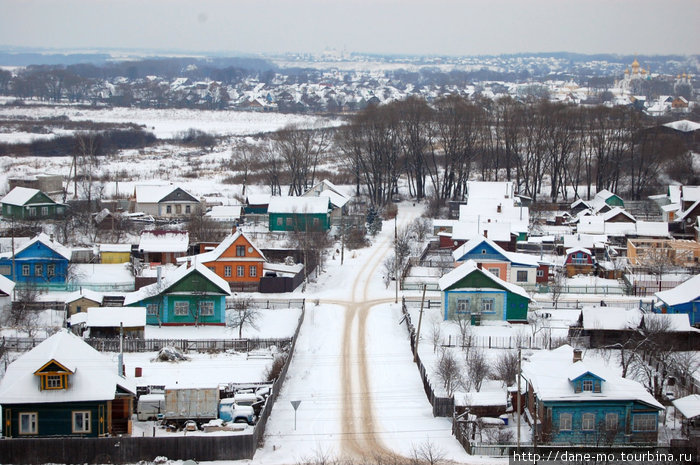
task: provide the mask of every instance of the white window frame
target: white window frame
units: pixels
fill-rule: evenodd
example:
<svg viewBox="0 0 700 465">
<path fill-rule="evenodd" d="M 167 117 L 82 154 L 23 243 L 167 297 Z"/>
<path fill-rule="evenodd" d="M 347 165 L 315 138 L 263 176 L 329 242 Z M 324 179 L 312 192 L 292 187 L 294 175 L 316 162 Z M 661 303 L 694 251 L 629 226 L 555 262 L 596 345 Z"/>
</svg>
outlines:
<svg viewBox="0 0 700 465">
<path fill-rule="evenodd" d="M 586 412 L 588 413 L 582 413 L 581 428 L 582 431 L 595 431 L 595 413 Z"/>
<path fill-rule="evenodd" d="M 486 314 L 495 313 L 495 299 L 491 298 L 484 298 L 482 299 L 481 300 L 481 312 Z"/>
<path fill-rule="evenodd" d="M 239 277 L 245 277 L 245 266 L 243 265 L 239 265 L 235 268 L 237 268 L 237 272 L 236 276 Z"/>
<path fill-rule="evenodd" d="M 77 434 L 86 434 L 91 433 L 91 411 L 72 411 L 71 418 L 71 423 L 72 433 Z"/>
<path fill-rule="evenodd" d="M 245 245 L 237 245 L 236 248 L 236 257 L 245 257 Z"/>
<path fill-rule="evenodd" d="M 456 301 L 455 313 L 460 314 L 467 314 L 471 313 L 471 309 L 470 305 L 471 303 L 471 299 L 467 298 L 458 298 Z M 462 306 L 466 306 L 463 309 Z"/>
<path fill-rule="evenodd" d="M 29 264 L 23 264 L 22 267 L 22 276 L 30 276 L 31 270 L 31 268 Z"/>
<path fill-rule="evenodd" d="M 37 212 L 36 207 L 29 207 L 29 214 L 31 217 L 35 217 L 37 216 Z"/>
<path fill-rule="evenodd" d="M 146 307 L 147 311 L 147 315 L 153 316 L 157 316 L 158 315 L 159 305 L 157 304 L 147 304 Z"/>
<path fill-rule="evenodd" d="M 37 276 L 43 276 L 44 268 L 43 264 L 41 263 L 35 263 L 34 266 L 34 275 Z M 37 272 L 38 270 L 38 274 Z"/>
<path fill-rule="evenodd" d="M 224 265 L 224 277 L 231 277 L 232 275 L 232 268 L 230 265 L 226 265 L 225 267 Z"/>
<path fill-rule="evenodd" d="M 187 301 L 175 301 L 174 304 L 173 311 L 175 316 L 185 316 L 189 315 L 189 302 Z"/>
<path fill-rule="evenodd" d="M 199 305 L 199 315 L 202 316 L 213 316 L 214 314 L 214 302 L 212 301 L 201 301 L 197 304 Z"/>
<path fill-rule="evenodd" d="M 619 425 L 619 417 L 618 413 L 612 412 L 607 412 L 605 418 L 605 427 L 607 431 L 614 431 L 618 429 Z"/>
<path fill-rule="evenodd" d="M 516 273 L 516 281 L 519 282 L 527 282 L 528 280 L 528 272 L 525 270 L 517 270 Z M 524 276 L 524 279 L 521 279 L 521 276 Z"/>
<path fill-rule="evenodd" d="M 632 421 L 632 430 L 635 432 L 650 432 L 657 431 L 658 427 L 658 420 L 655 414 L 646 413 L 644 414 L 634 414 Z"/>
<path fill-rule="evenodd" d="M 34 435 L 38 434 L 38 412 L 19 412 L 19 435 Z M 23 420 L 26 417 L 28 417 L 28 425 L 29 429 L 25 431 Z"/>
<path fill-rule="evenodd" d="M 538 269 L 537 272 L 536 276 L 539 278 L 544 277 L 544 270 L 540 269 Z"/>
<path fill-rule="evenodd" d="M 257 269 L 256 265 L 250 265 L 249 268 L 249 276 L 252 277 L 257 277 Z"/>
<path fill-rule="evenodd" d="M 46 268 L 47 277 L 55 277 L 56 275 L 56 271 L 55 273 L 56 267 L 56 265 L 54 264 L 47 264 L 47 270 Z"/>
<path fill-rule="evenodd" d="M 589 392 L 593 392 L 594 388 L 594 381 L 592 380 L 583 380 L 582 383 L 582 391 Z"/>
<path fill-rule="evenodd" d="M 489 273 L 493 274 L 496 277 L 500 278 L 500 268 L 495 267 L 493 268 L 488 268 Z"/>
<path fill-rule="evenodd" d="M 559 416 L 559 431 L 571 431 L 572 429 L 573 415 L 570 413 L 560 413 Z"/>
<path fill-rule="evenodd" d="M 45 217 L 49 215 L 49 210 L 47 206 L 42 206 L 41 209 L 41 214 L 44 218 Z"/>
</svg>

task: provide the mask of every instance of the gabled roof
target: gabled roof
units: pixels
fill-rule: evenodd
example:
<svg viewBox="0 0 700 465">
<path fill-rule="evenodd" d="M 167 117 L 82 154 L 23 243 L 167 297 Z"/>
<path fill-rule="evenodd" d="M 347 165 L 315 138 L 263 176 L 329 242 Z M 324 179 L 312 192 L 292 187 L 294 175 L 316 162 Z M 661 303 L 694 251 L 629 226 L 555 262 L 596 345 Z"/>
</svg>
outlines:
<svg viewBox="0 0 700 465">
<path fill-rule="evenodd" d="M 573 382 L 588 374 L 592 376 L 601 380 L 605 381 L 604 378 L 596 374 L 582 361 L 577 361 L 571 366 L 567 372 L 567 376 L 569 381 Z"/>
<path fill-rule="evenodd" d="M 308 214 L 323 214 L 328 213 L 330 201 L 329 197 L 297 197 L 289 196 L 281 197 L 277 196 L 270 199 L 268 207 L 268 213 L 285 213 Z"/>
<path fill-rule="evenodd" d="M 4 294 L 8 296 L 12 296 L 15 285 L 15 284 L 16 283 L 2 275 L 0 275 L 0 295 Z"/>
<path fill-rule="evenodd" d="M 593 255 L 591 251 L 589 249 L 581 247 L 571 247 L 573 248 L 566 249 L 566 254 L 567 256 L 572 254 L 573 253 L 581 252 L 591 256 Z"/>
<path fill-rule="evenodd" d="M 700 200 L 700 186 L 682 186 L 681 197 L 684 202 L 695 202 Z"/>
<path fill-rule="evenodd" d="M 331 203 L 334 208 L 341 208 L 350 200 L 349 197 L 344 194 L 332 183 L 325 179 L 318 183 L 303 194 L 304 197 L 323 196 L 328 197 Z"/>
<path fill-rule="evenodd" d="M 125 295 L 124 305 L 129 305 L 167 292 L 167 290 L 195 271 L 199 272 L 204 278 L 208 280 L 221 290 L 226 296 L 231 294 L 229 284 L 222 278 L 217 275 L 201 263 L 196 263 L 190 266 L 187 264 L 182 265 L 164 277 L 161 283 L 155 283 L 145 286 L 138 290 Z"/>
<path fill-rule="evenodd" d="M 103 294 L 89 289 L 84 289 L 82 288 L 69 294 L 64 301 L 65 304 L 69 304 L 83 298 L 90 300 L 99 304 L 102 304 L 103 300 Z"/>
<path fill-rule="evenodd" d="M 522 287 L 502 280 L 486 270 L 478 268 L 476 263 L 472 260 L 468 260 L 463 264 L 441 277 L 438 282 L 439 287 L 441 291 L 445 291 L 465 277 L 472 273 L 480 273 L 492 281 L 499 287 L 504 288 L 510 292 L 517 294 L 530 300 L 530 297 Z"/>
<path fill-rule="evenodd" d="M 694 202 L 691 206 L 680 214 L 675 220 L 679 222 L 682 221 L 696 209 L 700 204 L 700 200 Z"/>
<path fill-rule="evenodd" d="M 476 237 L 463 244 L 452 252 L 453 260 L 458 261 L 481 244 L 486 243 L 502 256 L 504 261 L 507 261 L 515 264 L 538 267 L 537 257 L 523 253 L 517 253 L 506 251 L 488 237 Z"/>
<path fill-rule="evenodd" d="M 195 198 L 191 194 L 178 186 L 172 185 L 137 185 L 135 188 L 135 198 L 137 203 L 158 203 L 175 191 L 179 189 L 189 196 Z"/>
<path fill-rule="evenodd" d="M 246 205 L 268 205 L 272 197 L 270 194 L 248 194 L 246 197 Z"/>
<path fill-rule="evenodd" d="M 639 310 L 613 307 L 584 307 L 581 312 L 584 330 L 636 330 L 639 326 L 642 316 Z"/>
<path fill-rule="evenodd" d="M 18 187 L 20 186 L 14 188 L 6 195 L 0 200 L 0 203 L 18 206 L 23 206 L 37 194 L 41 192 L 37 189 L 22 187 Z"/>
<path fill-rule="evenodd" d="M 672 403 L 681 414 L 687 419 L 691 419 L 700 416 L 700 394 L 693 394 L 677 399 L 673 400 Z"/>
<path fill-rule="evenodd" d="M 579 198 L 570 205 L 570 208 L 573 209 L 577 207 L 578 205 L 582 205 L 586 208 L 591 208 L 591 205 L 586 201 L 580 198 Z"/>
<path fill-rule="evenodd" d="M 64 246 L 55 240 L 51 240 L 49 236 L 44 233 L 40 233 L 40 234 L 29 241 L 23 244 L 20 248 L 15 251 L 15 256 L 19 255 L 23 251 L 27 249 L 33 245 L 38 242 L 68 260 L 70 260 L 72 253 L 70 249 Z"/>
<path fill-rule="evenodd" d="M 228 236 L 216 247 L 210 251 L 192 256 L 186 257 L 181 257 L 177 258 L 177 262 L 185 262 L 188 260 L 193 260 L 197 263 L 208 263 L 216 260 L 238 240 L 242 236 L 255 250 L 262 258 L 265 262 L 267 260 L 262 252 L 240 228 L 235 233 Z"/>
<path fill-rule="evenodd" d="M 620 214 L 627 217 L 633 222 L 637 221 L 632 215 L 623 209 L 619 207 L 615 207 L 610 210 L 606 212 L 601 215 L 604 221 L 608 221 L 616 216 Z"/>
<path fill-rule="evenodd" d="M 696 275 L 672 289 L 665 291 L 656 292 L 655 296 L 670 306 L 681 305 L 679 304 L 687 303 L 696 299 L 700 298 L 700 275 Z"/>
<path fill-rule="evenodd" d="M 645 314 L 642 319 L 642 325 L 646 327 L 650 324 L 655 328 L 663 328 L 664 331 L 673 332 L 700 332 L 699 330 L 691 326 L 689 315 L 685 313 L 665 314 L 657 314 L 651 313 L 649 314 Z"/>
<path fill-rule="evenodd" d="M 475 219 L 472 221 L 471 219 L 460 221 L 455 222 L 452 227 L 452 232 L 451 236 L 453 240 L 469 240 L 480 237 L 484 237 L 484 231 L 487 231 L 488 237 L 494 241 L 509 242 L 511 238 L 511 232 L 512 230 L 510 222 L 480 222 Z"/>
<path fill-rule="evenodd" d="M 133 383 L 117 374 L 117 364 L 91 347 L 80 338 L 62 329 L 10 364 L 4 377 L 0 382 L 0 404 L 57 403 L 112 400 L 118 388 L 134 394 L 136 390 Z M 73 372 L 68 389 L 40 391 L 35 372 L 53 360 Z"/>
</svg>

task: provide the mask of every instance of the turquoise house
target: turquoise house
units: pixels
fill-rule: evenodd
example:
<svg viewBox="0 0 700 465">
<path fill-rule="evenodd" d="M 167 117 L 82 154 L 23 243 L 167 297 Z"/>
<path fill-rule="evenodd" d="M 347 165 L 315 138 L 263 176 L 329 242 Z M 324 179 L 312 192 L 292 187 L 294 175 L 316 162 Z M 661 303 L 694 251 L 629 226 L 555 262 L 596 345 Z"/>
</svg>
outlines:
<svg viewBox="0 0 700 465">
<path fill-rule="evenodd" d="M 483 268 L 475 262 L 470 260 L 441 277 L 438 283 L 442 294 L 442 303 L 445 320 L 459 319 L 459 315 L 467 315 L 471 320 L 472 324 L 478 324 L 482 321 L 494 321 L 526 322 L 529 303 L 531 299 L 521 286 L 504 281 Z"/>
<path fill-rule="evenodd" d="M 682 313 L 690 315 L 689 316 L 691 326 L 700 324 L 700 275 L 697 275 L 692 278 L 684 282 L 672 289 L 655 293 L 660 302 L 655 310 L 657 313 L 670 314 L 678 314 Z"/>
<path fill-rule="evenodd" d="M 314 197 L 271 197 L 267 211 L 269 218 L 269 231 L 298 231 L 302 232 L 309 231 L 325 231 L 330 229 L 330 216 L 332 209 L 330 198 L 326 196 Z"/>
<path fill-rule="evenodd" d="M 598 366 L 589 365 L 582 359 L 580 350 L 574 350 L 569 344 L 550 351 L 537 351 L 523 364 L 521 377 L 527 390 L 525 405 L 531 417 L 538 419 L 537 433 L 539 442 L 544 444 L 593 445 L 638 444 L 653 445 L 657 443 L 659 415 L 665 408 L 638 382 L 621 377 L 612 372 L 602 372 Z"/>
<path fill-rule="evenodd" d="M 124 306 L 146 308 L 146 323 L 152 325 L 225 325 L 226 319 L 226 297 L 230 295 L 230 288 L 228 283 L 204 265 L 187 263 L 179 267 L 155 283 L 142 288 L 125 296 Z"/>
</svg>

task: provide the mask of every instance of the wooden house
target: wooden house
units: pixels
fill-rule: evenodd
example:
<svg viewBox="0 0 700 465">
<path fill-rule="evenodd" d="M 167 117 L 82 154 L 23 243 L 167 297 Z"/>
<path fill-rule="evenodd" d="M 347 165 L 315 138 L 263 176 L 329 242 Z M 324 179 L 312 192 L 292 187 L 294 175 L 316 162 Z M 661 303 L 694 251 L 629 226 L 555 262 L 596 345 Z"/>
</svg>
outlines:
<svg viewBox="0 0 700 465">
<path fill-rule="evenodd" d="M 172 185 L 137 185 L 134 190 L 133 203 L 133 211 L 140 212 L 156 217 L 165 218 L 169 218 L 186 217 L 196 212 L 200 207 L 200 201 L 182 188 Z"/>
<path fill-rule="evenodd" d="M 586 364 L 581 357 L 581 353 L 567 344 L 550 351 L 538 351 L 523 363 L 521 374 L 526 387 L 526 406 L 529 417 L 537 420 L 536 432 L 540 444 L 576 444 L 607 445 L 643 443 L 654 444 L 658 441 L 659 414 L 665 409 L 641 384 L 633 380 L 620 377 L 611 371 L 602 371 Z"/>
<path fill-rule="evenodd" d="M 655 295 L 659 300 L 659 304 L 655 310 L 659 313 L 671 314 L 682 313 L 688 314 L 690 320 L 690 324 L 694 326 L 700 324 L 700 275 L 696 275 L 673 289 L 665 291 L 656 292 Z"/>
<path fill-rule="evenodd" d="M 493 241 L 485 237 L 472 239 L 453 251 L 453 258 L 458 265 L 471 259 L 495 276 L 509 282 L 521 285 L 534 285 L 536 281 L 536 274 L 539 264 L 535 256 L 527 254 L 506 251 Z"/>
<path fill-rule="evenodd" d="M 608 210 L 608 208 L 602 208 L 605 206 L 612 208 L 613 207 L 624 207 L 624 202 L 622 198 L 606 189 L 602 189 L 604 190 L 599 191 L 590 202 L 595 211 L 600 212 L 604 212 Z"/>
<path fill-rule="evenodd" d="M 37 220 L 61 218 L 66 214 L 66 205 L 55 203 L 48 195 L 37 189 L 22 187 L 15 187 L 6 195 L 0 200 L 2 217 L 7 218 L 11 218 L 19 220 Z"/>
<path fill-rule="evenodd" d="M 177 258 L 186 256 L 189 245 L 189 233 L 186 231 L 172 230 L 174 231 L 162 230 L 148 230 L 141 233 L 138 249 L 143 256 L 143 260 L 147 263 L 170 264 L 176 264 Z"/>
<path fill-rule="evenodd" d="M 322 231 L 330 229 L 330 218 L 331 206 L 329 197 L 272 197 L 268 206 L 269 226 L 269 231 L 286 231 L 290 232 L 297 231 L 303 232 L 314 231 Z"/>
<path fill-rule="evenodd" d="M 100 244 L 99 249 L 100 263 L 107 264 L 129 263 L 131 259 L 131 244 Z"/>
<path fill-rule="evenodd" d="M 585 248 L 578 247 L 574 247 L 566 250 L 565 268 L 568 277 L 572 277 L 579 274 L 592 274 L 595 266 L 595 258 L 591 251 Z"/>
<path fill-rule="evenodd" d="M 14 261 L 10 253 L 0 254 L 0 274 L 20 284 L 31 284 L 40 286 L 57 285 L 65 284 L 68 276 L 68 267 L 71 256 L 71 250 L 46 235 L 42 233 L 24 244 L 15 251 Z"/>
<path fill-rule="evenodd" d="M 121 375 L 116 363 L 91 347 L 80 338 L 65 330 L 61 330 L 18 358 L 8 366 L 6 373 L 0 383 L 0 402 L 3 418 L 3 434 L 7 438 L 66 436 L 77 437 L 91 437 L 127 434 L 131 433 L 131 418 L 136 387 Z"/>
<path fill-rule="evenodd" d="M 244 209 L 245 214 L 267 214 L 268 210 L 269 203 L 272 196 L 268 194 L 248 194 L 246 197 Z"/>
<path fill-rule="evenodd" d="M 201 263 L 194 264 L 186 263 L 156 282 L 131 293 L 126 294 L 124 301 L 125 306 L 146 307 L 147 324 L 158 325 L 225 325 L 226 297 L 231 294 L 229 284 Z"/>
<path fill-rule="evenodd" d="M 244 289 L 257 291 L 260 280 L 263 276 L 263 264 L 267 261 L 264 255 L 248 236 L 238 229 L 234 234 L 229 235 L 213 250 L 193 256 L 180 258 L 179 262 L 190 260 L 195 263 L 201 263 L 231 285 L 232 289 Z"/>
<path fill-rule="evenodd" d="M 441 277 L 438 283 L 441 293 L 443 311 L 445 320 L 453 320 L 458 318 L 462 315 L 470 319 L 473 324 L 478 324 L 482 321 L 490 320 L 516 322 L 527 322 L 527 311 L 531 299 L 522 287 L 503 280 L 482 268 L 475 262 L 470 260 Z"/>
<path fill-rule="evenodd" d="M 346 205 L 350 199 L 347 195 L 343 194 L 334 184 L 325 179 L 318 183 L 303 194 L 303 197 L 326 197 L 329 199 L 331 207 L 331 212 L 330 214 L 331 220 L 339 220 L 346 209 Z"/>
<path fill-rule="evenodd" d="M 82 288 L 69 294 L 65 299 L 66 313 L 67 318 L 68 318 L 77 313 L 86 312 L 88 308 L 102 306 L 103 302 L 103 294 L 95 291 Z"/>
<path fill-rule="evenodd" d="M 86 329 L 90 331 L 90 337 L 101 338 L 119 338 L 122 329 L 125 338 L 143 338 L 145 333 L 146 317 L 146 308 L 142 307 L 92 307 L 87 309 Z"/>
</svg>

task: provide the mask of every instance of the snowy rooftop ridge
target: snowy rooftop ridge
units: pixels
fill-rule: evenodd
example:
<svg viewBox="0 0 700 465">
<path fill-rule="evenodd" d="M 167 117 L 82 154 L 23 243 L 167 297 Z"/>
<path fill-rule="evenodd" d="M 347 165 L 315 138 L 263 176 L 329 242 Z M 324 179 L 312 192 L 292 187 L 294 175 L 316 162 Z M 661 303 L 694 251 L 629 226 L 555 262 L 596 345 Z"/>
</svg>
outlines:
<svg viewBox="0 0 700 465">
<path fill-rule="evenodd" d="M 321 214 L 329 212 L 330 199 L 327 197 L 298 197 L 288 196 L 282 197 L 277 196 L 269 198 L 268 213 L 288 213 L 311 214 Z"/>
<path fill-rule="evenodd" d="M 262 258 L 263 261 L 266 261 L 264 254 L 262 252 L 240 228 L 234 233 L 229 235 L 217 246 L 212 250 L 204 253 L 186 257 L 180 257 L 176 260 L 181 263 L 191 260 L 197 263 L 206 263 L 217 260 L 225 251 L 229 249 L 234 242 L 242 236 L 255 250 Z"/>
<path fill-rule="evenodd" d="M 689 302 L 700 297 L 700 275 L 696 275 L 672 289 L 664 291 L 656 292 L 654 295 L 668 305 L 673 306 Z"/>
<path fill-rule="evenodd" d="M 186 252 L 189 245 L 189 233 L 186 231 L 147 230 L 141 233 L 138 249 L 147 252 Z"/>
<path fill-rule="evenodd" d="M 14 188 L 0 200 L 0 203 L 12 205 L 17 206 L 22 206 L 26 204 L 30 199 L 40 192 L 38 189 L 37 189 L 18 186 Z"/>
<path fill-rule="evenodd" d="M 70 260 L 72 255 L 71 249 L 61 244 L 43 232 L 29 241 L 23 244 L 20 248 L 15 251 L 15 255 L 17 255 L 21 252 L 38 242 L 57 253 L 68 260 Z"/>
<path fill-rule="evenodd" d="M 108 327 L 113 328 L 121 325 L 125 328 L 145 327 L 146 323 L 146 307 L 91 307 L 87 309 L 87 327 Z"/>
<path fill-rule="evenodd" d="M 509 291 L 522 296 L 531 301 L 530 297 L 523 288 L 517 285 L 504 281 L 487 270 L 479 268 L 474 260 L 468 260 L 440 278 L 438 284 L 441 291 L 444 291 L 468 275 L 473 272 L 479 272 L 491 279 L 494 283 L 503 287 Z"/>
</svg>

